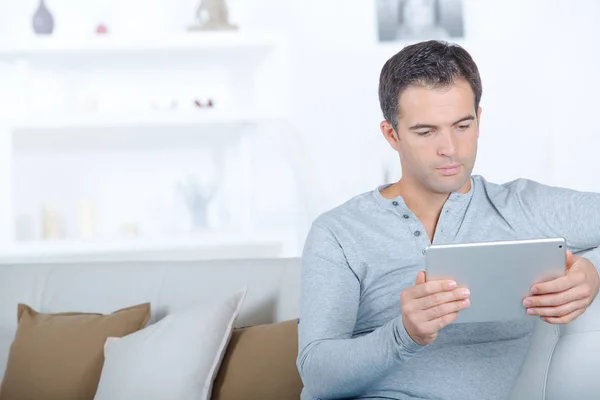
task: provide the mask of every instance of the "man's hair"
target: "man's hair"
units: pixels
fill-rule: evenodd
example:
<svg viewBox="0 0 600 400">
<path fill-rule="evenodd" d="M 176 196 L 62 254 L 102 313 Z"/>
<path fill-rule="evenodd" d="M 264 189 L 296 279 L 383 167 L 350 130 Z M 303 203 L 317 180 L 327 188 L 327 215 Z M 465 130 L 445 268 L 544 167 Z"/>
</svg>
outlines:
<svg viewBox="0 0 600 400">
<path fill-rule="evenodd" d="M 406 88 L 412 85 L 417 85 L 438 88 L 448 87 L 458 79 L 465 79 L 470 85 L 475 95 L 475 110 L 477 110 L 482 96 L 482 84 L 477 66 L 467 51 L 458 45 L 439 41 L 431 40 L 407 46 L 386 62 L 381 72 L 379 86 L 379 98 L 384 117 L 393 127 L 397 131 L 398 116 L 400 112 L 399 107 L 399 98 Z"/>
</svg>

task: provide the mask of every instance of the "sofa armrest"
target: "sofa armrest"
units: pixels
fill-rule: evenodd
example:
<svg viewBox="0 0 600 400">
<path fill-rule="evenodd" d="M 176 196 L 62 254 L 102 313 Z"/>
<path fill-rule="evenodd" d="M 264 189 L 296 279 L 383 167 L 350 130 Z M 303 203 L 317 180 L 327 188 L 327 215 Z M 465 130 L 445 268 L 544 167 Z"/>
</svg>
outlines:
<svg viewBox="0 0 600 400">
<path fill-rule="evenodd" d="M 548 370 L 552 360 L 554 350 L 560 338 L 560 331 L 558 326 L 545 323 L 539 319 L 536 324 L 529 350 L 512 392 L 510 400 L 544 400 L 544 394 L 546 390 Z"/>
<path fill-rule="evenodd" d="M 555 348 L 548 373 L 545 400 L 552 400 L 575 399 L 580 400 L 597 399 L 600 392 L 600 380 L 597 375 L 600 370 L 600 318 L 600 297 L 596 299 L 583 315 L 571 323 L 561 327 L 561 336 Z"/>
</svg>

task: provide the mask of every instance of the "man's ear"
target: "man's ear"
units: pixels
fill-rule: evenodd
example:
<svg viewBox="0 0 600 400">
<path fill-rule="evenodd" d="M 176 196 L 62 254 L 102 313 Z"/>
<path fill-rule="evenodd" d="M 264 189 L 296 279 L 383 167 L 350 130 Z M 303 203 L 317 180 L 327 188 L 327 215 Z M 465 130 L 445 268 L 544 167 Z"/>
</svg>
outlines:
<svg viewBox="0 0 600 400">
<path fill-rule="evenodd" d="M 391 123 L 385 120 L 380 123 L 380 128 L 383 135 L 386 140 L 395 151 L 399 151 L 399 139 L 398 135 L 396 131 L 393 127 Z"/>
<path fill-rule="evenodd" d="M 481 117 L 482 112 L 482 108 L 480 106 L 477 111 L 477 136 L 479 139 L 480 130 L 479 132 L 480 127 Z"/>
</svg>

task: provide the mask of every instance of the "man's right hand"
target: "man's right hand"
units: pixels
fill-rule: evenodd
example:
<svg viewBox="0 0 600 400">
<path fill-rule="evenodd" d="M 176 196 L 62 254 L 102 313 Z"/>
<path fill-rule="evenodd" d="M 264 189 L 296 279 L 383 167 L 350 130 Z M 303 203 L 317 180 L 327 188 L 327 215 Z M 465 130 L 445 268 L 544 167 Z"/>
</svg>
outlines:
<svg viewBox="0 0 600 400">
<path fill-rule="evenodd" d="M 420 271 L 417 276 L 415 285 L 401 292 L 401 303 L 402 321 L 407 332 L 416 343 L 422 346 L 432 343 L 437 337 L 438 331 L 456 320 L 459 312 L 470 305 L 470 292 L 465 288 L 457 288 L 455 282 L 447 280 L 426 281 L 425 271 Z"/>
</svg>

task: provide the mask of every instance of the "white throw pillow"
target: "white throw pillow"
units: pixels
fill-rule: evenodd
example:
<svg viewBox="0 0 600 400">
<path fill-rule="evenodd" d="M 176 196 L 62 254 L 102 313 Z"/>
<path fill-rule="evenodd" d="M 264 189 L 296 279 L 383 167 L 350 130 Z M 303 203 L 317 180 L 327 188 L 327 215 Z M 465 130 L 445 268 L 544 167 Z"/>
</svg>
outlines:
<svg viewBox="0 0 600 400">
<path fill-rule="evenodd" d="M 95 400 L 130 400 L 134 399 L 155 400 L 209 400 L 213 383 L 230 340 L 234 322 L 238 315 L 246 296 L 246 287 L 222 303 L 203 304 L 185 311 L 171 314 L 144 329 L 121 338 L 110 338 L 106 341 L 104 350 L 105 359 Z"/>
</svg>

